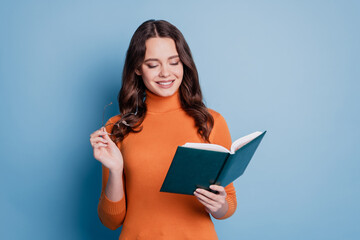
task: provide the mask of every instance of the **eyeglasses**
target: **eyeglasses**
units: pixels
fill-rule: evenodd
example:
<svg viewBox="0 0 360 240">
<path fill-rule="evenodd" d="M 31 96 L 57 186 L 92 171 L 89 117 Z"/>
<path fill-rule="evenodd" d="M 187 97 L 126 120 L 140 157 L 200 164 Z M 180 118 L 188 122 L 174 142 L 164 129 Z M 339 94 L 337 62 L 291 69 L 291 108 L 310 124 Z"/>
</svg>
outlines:
<svg viewBox="0 0 360 240">
<path fill-rule="evenodd" d="M 137 115 L 138 113 L 138 99 L 136 99 L 136 109 L 135 113 L 129 112 L 131 113 L 127 113 L 122 116 L 120 120 L 123 124 L 129 127 L 131 127 L 130 124 L 128 124 L 125 120 L 121 120 L 131 115 Z M 102 127 L 105 127 L 109 125 L 113 124 L 115 123 L 109 123 L 105 125 L 104 126 L 105 114 L 106 108 L 111 105 L 112 105 L 112 102 L 110 102 L 110 103 L 104 106 L 102 121 Z M 109 135 L 114 135 L 110 133 L 109 133 Z"/>
<path fill-rule="evenodd" d="M 106 108 L 111 105 L 112 105 L 112 102 L 110 102 L 110 103 L 104 106 L 103 114 L 102 121 L 102 127 L 105 127 L 112 124 L 113 123 L 111 123 L 104 125 L 105 115 Z"/>
</svg>

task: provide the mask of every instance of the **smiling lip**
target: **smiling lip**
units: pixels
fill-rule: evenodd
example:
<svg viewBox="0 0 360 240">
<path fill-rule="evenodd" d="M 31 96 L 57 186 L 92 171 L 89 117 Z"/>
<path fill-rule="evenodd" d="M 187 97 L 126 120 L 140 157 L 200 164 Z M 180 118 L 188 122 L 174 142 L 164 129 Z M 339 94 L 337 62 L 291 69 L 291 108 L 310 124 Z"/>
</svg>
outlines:
<svg viewBox="0 0 360 240">
<path fill-rule="evenodd" d="M 170 80 L 166 81 L 161 81 L 155 82 L 159 85 L 158 86 L 164 89 L 167 89 L 172 87 L 175 81 L 176 80 Z"/>
</svg>

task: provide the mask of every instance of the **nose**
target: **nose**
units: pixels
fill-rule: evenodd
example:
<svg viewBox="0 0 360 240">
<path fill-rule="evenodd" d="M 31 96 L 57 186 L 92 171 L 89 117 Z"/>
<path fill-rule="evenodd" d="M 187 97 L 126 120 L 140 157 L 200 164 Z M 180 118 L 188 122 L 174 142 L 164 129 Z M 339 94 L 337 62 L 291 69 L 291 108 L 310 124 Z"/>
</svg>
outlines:
<svg viewBox="0 0 360 240">
<path fill-rule="evenodd" d="M 166 65 L 162 65 L 161 70 L 160 68 L 159 76 L 162 77 L 167 77 L 171 74 L 170 73 Z"/>
</svg>

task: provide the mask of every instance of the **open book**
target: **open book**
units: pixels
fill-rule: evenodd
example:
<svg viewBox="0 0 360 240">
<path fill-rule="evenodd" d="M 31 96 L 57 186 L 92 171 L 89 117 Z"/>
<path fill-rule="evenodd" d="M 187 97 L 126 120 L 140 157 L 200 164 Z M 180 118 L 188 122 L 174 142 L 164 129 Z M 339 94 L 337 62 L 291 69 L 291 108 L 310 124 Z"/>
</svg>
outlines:
<svg viewBox="0 0 360 240">
<path fill-rule="evenodd" d="M 200 187 L 210 191 L 209 185 L 216 184 L 226 186 L 242 175 L 266 132 L 260 132 L 258 131 L 243 137 L 233 142 L 230 151 L 224 147 L 216 144 L 198 143 L 187 143 L 182 146 L 178 146 L 177 150 L 160 190 L 162 192 L 166 192 L 186 194 L 192 195 L 196 188 Z"/>
</svg>

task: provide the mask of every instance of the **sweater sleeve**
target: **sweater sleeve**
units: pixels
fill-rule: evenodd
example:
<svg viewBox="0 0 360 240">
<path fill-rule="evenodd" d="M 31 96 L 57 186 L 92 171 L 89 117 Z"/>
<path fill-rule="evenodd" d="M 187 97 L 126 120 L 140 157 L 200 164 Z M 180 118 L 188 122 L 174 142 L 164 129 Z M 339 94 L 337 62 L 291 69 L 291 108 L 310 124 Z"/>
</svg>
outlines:
<svg viewBox="0 0 360 240">
<path fill-rule="evenodd" d="M 126 210 L 126 193 L 121 200 L 115 202 L 111 200 L 106 196 L 105 191 L 109 176 L 109 169 L 102 164 L 102 187 L 101 194 L 99 199 L 98 208 L 98 214 L 99 218 L 103 225 L 107 227 L 112 230 L 116 229 L 122 225 L 125 218 Z M 106 130 L 110 133 L 112 129 L 113 124 L 110 124 L 116 122 L 113 116 L 106 124 Z M 125 191 L 125 177 L 123 173 L 124 193 Z M 116 145 L 120 148 L 120 142 Z"/>
<path fill-rule="evenodd" d="M 214 119 L 214 126 L 212 132 L 211 130 L 210 138 L 210 142 L 216 144 L 223 146 L 228 149 L 230 149 L 232 142 L 230 133 L 226 122 L 224 118 L 218 113 L 210 109 L 210 113 L 213 115 Z M 225 190 L 227 194 L 226 199 L 229 208 L 228 209 L 227 213 L 222 217 L 216 219 L 225 219 L 233 215 L 237 207 L 237 203 L 235 187 L 234 187 L 233 183 L 228 184 L 230 185 L 225 186 Z"/>
</svg>

